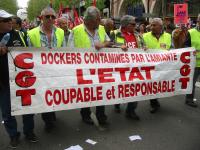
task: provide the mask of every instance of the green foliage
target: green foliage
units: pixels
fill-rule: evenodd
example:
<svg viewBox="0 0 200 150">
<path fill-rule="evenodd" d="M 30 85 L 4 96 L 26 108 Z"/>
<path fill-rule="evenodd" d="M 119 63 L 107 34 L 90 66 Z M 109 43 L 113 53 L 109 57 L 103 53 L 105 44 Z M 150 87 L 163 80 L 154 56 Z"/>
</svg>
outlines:
<svg viewBox="0 0 200 150">
<path fill-rule="evenodd" d="M 46 7 L 50 2 L 50 0 L 30 0 L 28 3 L 28 7 L 27 11 L 28 13 L 28 17 L 31 21 L 32 20 L 38 16 L 39 15 L 40 15 L 42 9 Z M 63 4 L 61 5 L 65 8 L 67 6 L 69 6 L 69 8 L 74 8 L 72 7 L 78 8 L 80 3 L 80 0 L 52 0 L 53 4 L 52 4 L 54 9 L 55 9 L 56 12 L 58 12 L 60 5 L 61 2 Z M 96 5 L 97 3 L 97 8 L 100 8 L 98 9 L 103 10 L 103 8 L 105 8 L 104 2 L 106 1 L 104 0 L 97 0 Z M 85 0 L 85 5 L 84 7 L 86 8 L 92 5 L 93 0 Z M 6 1 L 4 0 L 0 0 L 1 1 Z"/>
<path fill-rule="evenodd" d="M 12 14 L 16 15 L 17 9 L 18 11 L 17 1 L 15 0 L 0 0 L 0 9 L 2 9 Z"/>
<path fill-rule="evenodd" d="M 86 8 L 92 5 L 92 0 L 85 0 L 85 6 L 84 7 Z"/>
<path fill-rule="evenodd" d="M 27 7 L 28 17 L 31 21 L 32 20 L 38 16 L 40 15 L 41 11 L 42 10 L 49 5 L 49 0 L 30 0 L 28 3 L 28 9 Z"/>
<path fill-rule="evenodd" d="M 70 4 L 69 0 L 53 0 L 53 9 L 54 7 L 55 11 L 58 11 L 60 7 L 60 3 L 62 3 L 62 5 L 65 9 L 66 6 L 70 6 Z"/>
<path fill-rule="evenodd" d="M 103 10 L 105 7 L 105 3 L 104 5 L 105 0 L 98 0 L 96 4 L 98 9 Z"/>
<path fill-rule="evenodd" d="M 96 3 L 96 7 L 101 10 L 103 10 L 105 7 L 105 3 L 104 5 L 105 0 L 97 0 Z M 85 8 L 86 8 L 92 5 L 93 1 L 94 0 L 85 0 Z"/>
</svg>

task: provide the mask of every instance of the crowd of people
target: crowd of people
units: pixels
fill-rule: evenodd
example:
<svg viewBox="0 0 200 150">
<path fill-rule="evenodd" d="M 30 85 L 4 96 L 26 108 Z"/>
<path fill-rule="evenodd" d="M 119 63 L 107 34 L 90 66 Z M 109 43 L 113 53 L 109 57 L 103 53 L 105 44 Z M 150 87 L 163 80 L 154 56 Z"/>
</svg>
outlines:
<svg viewBox="0 0 200 150">
<path fill-rule="evenodd" d="M 9 51 L 7 47 L 46 47 L 50 48 L 54 47 L 87 48 L 93 47 L 98 51 L 102 48 L 108 47 L 113 48 L 121 48 L 123 52 L 134 51 L 135 48 L 139 48 L 145 51 L 148 49 L 158 49 L 169 50 L 174 48 L 195 47 L 196 51 L 196 58 L 197 58 L 194 76 L 193 89 L 192 94 L 187 94 L 185 102 L 188 106 L 197 107 L 197 105 L 194 101 L 195 84 L 200 73 L 200 15 L 198 15 L 196 27 L 191 29 L 186 28 L 183 24 L 172 31 L 168 28 L 164 28 L 163 20 L 160 18 L 152 18 L 149 25 L 143 23 L 137 24 L 135 19 L 133 16 L 127 15 L 123 16 L 120 21 L 120 26 L 117 30 L 114 25 L 114 21 L 111 19 L 101 19 L 100 12 L 96 7 L 91 6 L 87 8 L 83 20 L 85 22 L 75 27 L 71 30 L 68 29 L 67 18 L 64 17 L 56 18 L 56 14 L 54 10 L 49 7 L 42 10 L 41 15 L 41 24 L 38 26 L 28 31 L 23 29 L 21 19 L 10 14 L 4 10 L 0 10 L 0 88 L 0 107 L 5 128 L 10 138 L 10 148 L 16 148 L 19 142 L 20 134 L 17 129 L 17 123 L 15 117 L 11 115 L 11 111 L 10 90 L 9 81 L 8 60 L 7 55 Z M 38 140 L 34 132 L 34 114 L 22 115 L 23 121 L 23 132 L 26 138 L 31 142 L 37 142 Z M 46 113 L 42 113 L 41 116 L 44 122 L 46 131 L 50 133 L 53 128 L 56 120 L 56 116 L 55 112 L 50 112 Z M 135 111 L 139 102 L 131 102 L 127 104 L 126 112 L 126 117 L 136 120 L 140 120 L 140 118 Z M 107 124 L 107 116 L 105 112 L 105 106 L 96 106 L 96 116 L 101 126 Z M 80 112 L 83 122 L 87 124 L 92 124 L 94 123 L 90 116 L 91 112 L 90 108 L 82 108 Z M 150 112 L 155 113 L 161 108 L 158 99 L 151 99 L 150 102 L 151 107 Z M 118 114 L 120 111 L 120 104 L 117 104 L 113 107 Z M 55 19 L 57 23 L 55 27 Z"/>
</svg>

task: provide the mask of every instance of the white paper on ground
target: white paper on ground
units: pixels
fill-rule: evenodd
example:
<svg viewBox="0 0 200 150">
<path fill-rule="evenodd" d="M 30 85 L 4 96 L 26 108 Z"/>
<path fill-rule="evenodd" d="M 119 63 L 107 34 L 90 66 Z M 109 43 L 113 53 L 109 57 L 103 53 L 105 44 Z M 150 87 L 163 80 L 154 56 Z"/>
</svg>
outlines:
<svg viewBox="0 0 200 150">
<path fill-rule="evenodd" d="M 200 88 L 200 82 L 196 82 L 195 86 L 199 88 Z"/>
<path fill-rule="evenodd" d="M 90 139 L 86 139 L 88 140 L 84 141 L 90 144 L 95 145 L 97 142 Z"/>
<path fill-rule="evenodd" d="M 64 150 L 83 150 L 83 148 L 79 145 L 75 145 L 77 146 L 72 146 Z"/>
<path fill-rule="evenodd" d="M 138 135 L 132 135 L 134 136 L 129 136 L 130 141 L 138 140 L 142 140 L 142 138 Z"/>
</svg>

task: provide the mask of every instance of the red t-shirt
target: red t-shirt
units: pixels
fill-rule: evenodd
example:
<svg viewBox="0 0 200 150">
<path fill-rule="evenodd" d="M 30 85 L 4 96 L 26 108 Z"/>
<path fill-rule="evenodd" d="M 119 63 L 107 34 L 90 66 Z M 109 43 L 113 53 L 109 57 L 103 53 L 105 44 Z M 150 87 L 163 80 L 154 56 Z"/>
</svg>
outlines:
<svg viewBox="0 0 200 150">
<path fill-rule="evenodd" d="M 138 48 L 136 37 L 135 38 L 134 34 L 126 32 L 122 32 L 122 33 L 124 37 L 126 46 L 129 48 Z"/>
</svg>

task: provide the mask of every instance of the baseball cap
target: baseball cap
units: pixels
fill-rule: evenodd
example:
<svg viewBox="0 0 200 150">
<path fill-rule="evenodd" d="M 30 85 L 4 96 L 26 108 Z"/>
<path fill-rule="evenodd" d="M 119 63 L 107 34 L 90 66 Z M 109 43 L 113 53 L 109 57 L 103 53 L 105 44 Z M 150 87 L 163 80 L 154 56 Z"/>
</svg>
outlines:
<svg viewBox="0 0 200 150">
<path fill-rule="evenodd" d="M 9 18 L 13 16 L 13 15 L 9 13 L 4 10 L 0 9 L 0 18 Z"/>
</svg>

